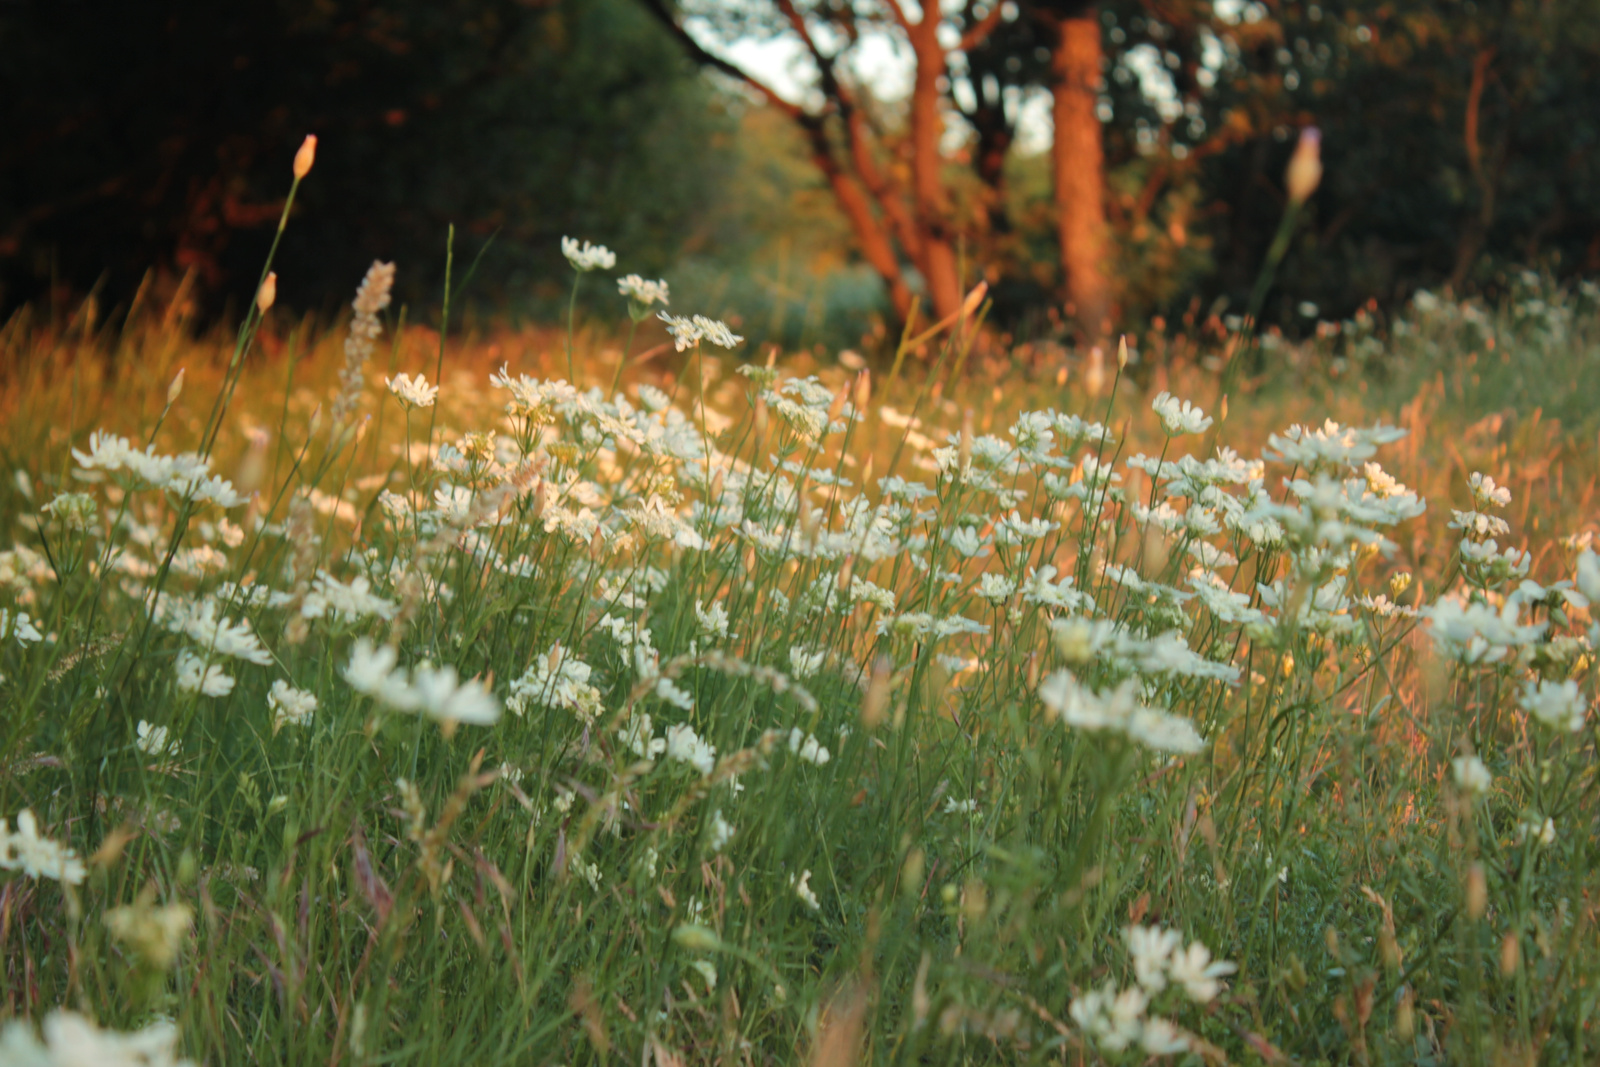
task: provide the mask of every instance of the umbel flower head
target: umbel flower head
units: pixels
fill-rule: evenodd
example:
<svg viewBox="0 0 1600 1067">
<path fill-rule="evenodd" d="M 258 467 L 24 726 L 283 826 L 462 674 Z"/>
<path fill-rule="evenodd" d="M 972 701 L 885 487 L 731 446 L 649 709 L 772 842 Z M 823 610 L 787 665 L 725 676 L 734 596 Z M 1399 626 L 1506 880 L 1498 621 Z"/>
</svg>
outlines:
<svg viewBox="0 0 1600 1067">
<path fill-rule="evenodd" d="M 689 317 L 677 316 L 661 311 L 657 315 L 666 325 L 667 332 L 673 337 L 676 350 L 680 352 L 699 345 L 703 341 L 708 341 L 731 350 L 744 340 L 742 336 L 734 334 L 727 324 L 719 320 L 713 320 L 701 315 Z"/>
<path fill-rule="evenodd" d="M 612 251 L 601 245 L 594 245 L 587 241 L 580 242 L 570 237 L 563 237 L 561 245 L 563 254 L 573 269 L 581 273 L 601 269 L 608 270 L 615 266 L 616 258 Z"/>
<path fill-rule="evenodd" d="M 669 305 L 669 284 L 663 280 L 648 281 L 637 274 L 629 274 L 617 280 L 619 293 L 630 301 L 646 308 L 657 303 L 665 306 Z"/>
<path fill-rule="evenodd" d="M 427 383 L 424 375 L 420 373 L 413 377 L 402 373 L 385 380 L 388 387 L 405 408 L 428 408 L 434 405 L 439 390 L 437 386 L 431 386 Z"/>
</svg>

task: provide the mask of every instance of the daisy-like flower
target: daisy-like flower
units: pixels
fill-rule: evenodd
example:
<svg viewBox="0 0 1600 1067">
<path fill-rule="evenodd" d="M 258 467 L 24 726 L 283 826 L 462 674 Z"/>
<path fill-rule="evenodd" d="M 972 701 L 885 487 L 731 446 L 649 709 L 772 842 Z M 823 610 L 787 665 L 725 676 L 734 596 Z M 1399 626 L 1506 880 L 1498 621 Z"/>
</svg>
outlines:
<svg viewBox="0 0 1600 1067">
<path fill-rule="evenodd" d="M 1152 401 L 1151 408 L 1162 420 L 1166 433 L 1171 437 L 1205 432 L 1212 424 L 1214 419 L 1205 415 L 1203 410 L 1188 401 L 1182 401 L 1163 390 Z"/>
<path fill-rule="evenodd" d="M 609 270 L 615 266 L 616 258 L 614 253 L 604 246 L 594 245 L 587 241 L 580 242 L 575 239 L 563 236 L 561 244 L 562 251 L 572 268 L 580 273 L 600 269 Z"/>
<path fill-rule="evenodd" d="M 437 386 L 431 386 L 427 383 L 423 374 L 418 373 L 414 378 L 403 373 L 385 380 L 388 387 L 404 407 L 422 409 L 428 408 L 434 405 L 439 390 Z"/>
</svg>

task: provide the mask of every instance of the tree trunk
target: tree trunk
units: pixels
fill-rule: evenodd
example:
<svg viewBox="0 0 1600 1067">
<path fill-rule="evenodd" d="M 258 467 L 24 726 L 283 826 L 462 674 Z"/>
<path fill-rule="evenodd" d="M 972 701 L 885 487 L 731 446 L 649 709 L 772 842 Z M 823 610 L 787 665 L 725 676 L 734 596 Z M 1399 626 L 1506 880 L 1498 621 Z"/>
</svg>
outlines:
<svg viewBox="0 0 1600 1067">
<path fill-rule="evenodd" d="M 912 191 L 916 222 L 923 253 L 918 262 L 937 318 L 945 318 L 959 311 L 962 301 L 961 281 L 950 223 L 950 208 L 943 174 L 944 160 L 941 145 L 945 122 L 940 105 L 942 94 L 940 82 L 946 75 L 946 53 L 937 36 L 939 20 L 935 6 L 930 13 L 925 13 L 921 22 L 907 27 L 917 62 L 911 102 L 911 153 Z"/>
<path fill-rule="evenodd" d="M 1098 9 L 1092 7 L 1075 17 L 1060 19 L 1053 65 L 1054 185 L 1059 240 L 1067 299 L 1077 320 L 1091 342 L 1102 340 L 1109 332 L 1110 292 L 1106 269 L 1107 237 L 1104 185 L 1104 160 L 1101 125 L 1096 111 L 1101 77 L 1102 47 Z"/>
</svg>

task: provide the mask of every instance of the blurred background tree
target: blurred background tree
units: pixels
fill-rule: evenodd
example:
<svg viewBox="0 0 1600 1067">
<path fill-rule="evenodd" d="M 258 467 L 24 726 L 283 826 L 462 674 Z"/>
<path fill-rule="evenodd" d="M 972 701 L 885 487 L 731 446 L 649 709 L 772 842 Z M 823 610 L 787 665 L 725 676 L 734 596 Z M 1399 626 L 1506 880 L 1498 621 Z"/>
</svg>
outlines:
<svg viewBox="0 0 1600 1067">
<path fill-rule="evenodd" d="M 281 258 L 281 301 L 305 307 L 339 302 L 371 257 L 399 259 L 402 297 L 436 304 L 447 224 L 456 224 L 458 264 L 494 237 L 472 296 L 489 310 L 554 317 L 567 277 L 555 245 L 563 233 L 608 243 L 622 254 L 618 269 L 668 276 L 678 307 L 740 317 L 750 336 L 791 345 L 878 343 L 916 295 L 943 313 L 980 277 L 990 282 L 997 322 L 1014 336 L 1084 341 L 1129 323 L 1241 312 L 1283 207 L 1282 171 L 1299 127 L 1321 126 L 1327 170 L 1266 305 L 1266 319 L 1292 331 L 1427 287 L 1493 285 L 1508 264 L 1533 264 L 1562 275 L 1599 270 L 1600 0 L 1334 0 L 949 0 L 930 18 L 914 0 L 284 0 L 258 5 L 16 0 L 0 8 L 0 108 L 9 136 L 0 145 L 0 307 L 98 287 L 104 306 L 125 305 L 152 266 L 166 283 L 190 271 L 213 311 L 247 294 L 280 204 L 289 157 L 306 131 L 322 137 L 318 165 Z"/>
<path fill-rule="evenodd" d="M 343 297 L 374 257 L 400 260 L 400 294 L 437 302 L 448 223 L 458 227 L 457 255 L 469 257 L 497 234 L 475 290 L 499 302 L 561 287 L 558 239 L 567 232 L 628 249 L 630 270 L 659 271 L 676 258 L 729 175 L 734 128 L 716 94 L 631 0 L 286 0 L 249 4 L 186 0 L 137 5 L 106 0 L 25 0 L 0 6 L 0 125 L 0 281 L 6 306 L 41 296 L 52 280 L 80 292 L 99 285 L 109 301 L 126 301 L 150 267 L 170 276 L 192 270 L 212 301 L 249 294 L 287 189 L 289 160 L 306 132 L 321 137 L 315 179 L 306 184 L 279 260 L 280 299 L 303 306 Z"/>
</svg>

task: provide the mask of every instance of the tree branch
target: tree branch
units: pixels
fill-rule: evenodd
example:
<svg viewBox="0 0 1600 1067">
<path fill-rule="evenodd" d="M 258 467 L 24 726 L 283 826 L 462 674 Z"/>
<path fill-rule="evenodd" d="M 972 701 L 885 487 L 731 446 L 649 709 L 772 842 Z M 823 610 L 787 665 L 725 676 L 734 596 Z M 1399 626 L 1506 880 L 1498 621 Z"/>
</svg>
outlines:
<svg viewBox="0 0 1600 1067">
<path fill-rule="evenodd" d="M 639 0 L 643 7 L 650 13 L 673 35 L 696 62 L 747 84 L 757 91 L 768 103 L 795 120 L 801 120 L 807 116 L 803 109 L 780 96 L 775 90 L 732 63 L 708 51 L 679 24 L 664 0 Z"/>
<path fill-rule="evenodd" d="M 1000 21 L 1004 5 L 1000 0 L 994 0 L 991 9 L 983 18 L 968 29 L 961 37 L 958 50 L 965 52 L 975 48 L 987 38 Z"/>
</svg>

